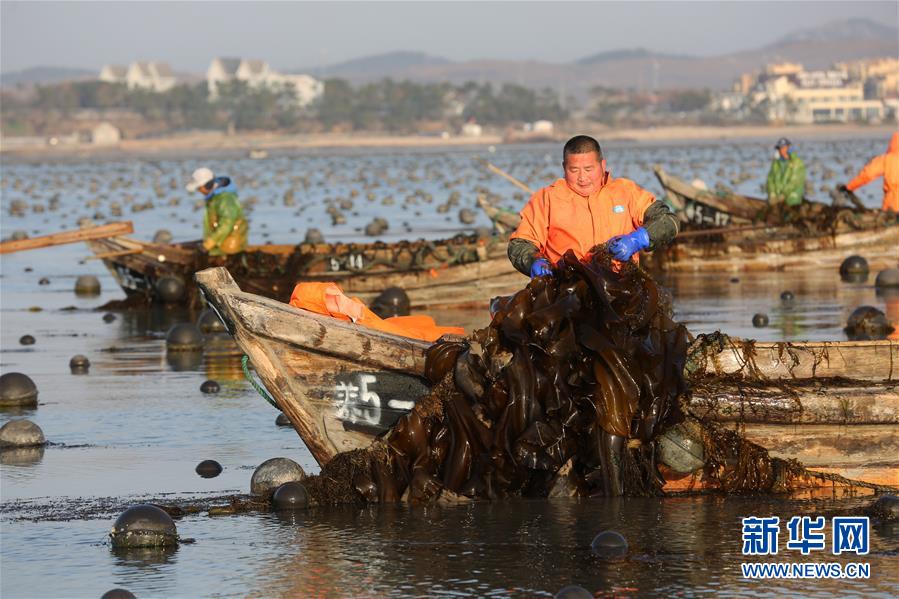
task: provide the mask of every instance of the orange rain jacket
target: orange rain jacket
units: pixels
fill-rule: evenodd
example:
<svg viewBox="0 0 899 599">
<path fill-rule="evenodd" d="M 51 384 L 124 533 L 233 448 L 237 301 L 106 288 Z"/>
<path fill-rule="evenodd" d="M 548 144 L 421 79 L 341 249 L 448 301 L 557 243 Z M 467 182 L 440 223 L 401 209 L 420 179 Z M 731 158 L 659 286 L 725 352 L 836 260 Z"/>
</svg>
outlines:
<svg viewBox="0 0 899 599">
<path fill-rule="evenodd" d="M 879 177 L 883 176 L 883 185 L 884 197 L 882 211 L 890 210 L 899 213 L 899 132 L 895 132 L 891 139 L 887 153 L 876 157 L 869 162 L 847 186 L 849 190 L 853 191 Z"/>
<path fill-rule="evenodd" d="M 289 302 L 292 306 L 345 321 L 351 321 L 357 324 L 392 334 L 433 342 L 445 334 L 465 335 L 465 330 L 460 327 L 439 327 L 431 317 L 422 315 L 394 317 L 382 319 L 366 307 L 360 299 L 347 297 L 334 282 L 307 282 L 296 284 Z"/>
<path fill-rule="evenodd" d="M 584 258 L 591 248 L 598 244 L 605 243 L 614 236 L 628 234 L 642 226 L 645 211 L 655 200 L 654 195 L 625 178 L 612 179 L 607 171 L 602 187 L 588 197 L 583 197 L 571 189 L 563 178 L 536 192 L 521 212 L 521 223 L 511 237 L 524 239 L 535 244 L 543 256 L 553 263 L 557 262 L 568 249 L 572 249 L 578 258 Z"/>
</svg>

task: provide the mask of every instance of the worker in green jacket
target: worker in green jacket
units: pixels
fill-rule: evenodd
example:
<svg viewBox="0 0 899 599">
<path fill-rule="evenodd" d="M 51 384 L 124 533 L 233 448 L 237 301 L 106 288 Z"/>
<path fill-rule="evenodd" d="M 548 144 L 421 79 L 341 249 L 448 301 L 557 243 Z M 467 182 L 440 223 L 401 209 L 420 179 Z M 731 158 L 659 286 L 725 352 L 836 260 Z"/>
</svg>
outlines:
<svg viewBox="0 0 899 599">
<path fill-rule="evenodd" d="M 227 177 L 216 177 L 210 168 L 200 168 L 193 173 L 191 182 L 186 186 L 188 191 L 197 191 L 205 196 L 206 204 L 203 232 L 203 247 L 211 255 L 228 255 L 245 251 L 247 244 L 248 225 L 238 198 L 236 185 Z"/>
<path fill-rule="evenodd" d="M 804 163 L 792 149 L 792 144 L 787 138 L 781 138 L 774 147 L 778 153 L 777 157 L 773 160 L 767 178 L 767 188 L 768 200 L 771 205 L 784 203 L 788 206 L 798 206 L 802 201 L 805 190 L 806 178 L 806 169 Z"/>
</svg>

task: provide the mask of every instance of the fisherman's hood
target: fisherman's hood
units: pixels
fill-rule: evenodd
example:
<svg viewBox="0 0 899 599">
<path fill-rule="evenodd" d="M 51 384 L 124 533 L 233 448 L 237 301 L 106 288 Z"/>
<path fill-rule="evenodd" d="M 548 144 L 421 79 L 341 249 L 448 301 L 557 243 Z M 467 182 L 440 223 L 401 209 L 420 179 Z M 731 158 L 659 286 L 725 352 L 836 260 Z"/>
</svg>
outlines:
<svg viewBox="0 0 899 599">
<path fill-rule="evenodd" d="M 213 190 L 204 197 L 207 201 L 218 195 L 224 193 L 237 193 L 237 188 L 235 183 L 228 177 L 217 177 L 214 181 L 215 185 Z"/>
</svg>

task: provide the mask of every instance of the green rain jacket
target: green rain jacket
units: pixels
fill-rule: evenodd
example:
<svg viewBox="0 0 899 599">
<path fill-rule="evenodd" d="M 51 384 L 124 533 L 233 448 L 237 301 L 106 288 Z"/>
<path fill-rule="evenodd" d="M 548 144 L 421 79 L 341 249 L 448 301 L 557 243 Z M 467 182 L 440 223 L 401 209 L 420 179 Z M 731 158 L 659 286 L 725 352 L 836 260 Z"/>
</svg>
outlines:
<svg viewBox="0 0 899 599">
<path fill-rule="evenodd" d="M 805 191 L 806 175 L 806 169 L 802 160 L 794 153 L 790 153 L 789 159 L 785 160 L 778 157 L 772 162 L 767 179 L 767 192 L 769 199 L 776 198 L 791 206 L 800 205 Z"/>
<path fill-rule="evenodd" d="M 211 239 L 216 243 L 215 247 L 209 251 L 209 255 L 217 255 L 232 254 L 244 251 L 247 245 L 247 234 L 248 226 L 236 193 L 236 187 L 230 183 L 216 189 L 207 198 L 204 219 L 204 240 Z"/>
</svg>

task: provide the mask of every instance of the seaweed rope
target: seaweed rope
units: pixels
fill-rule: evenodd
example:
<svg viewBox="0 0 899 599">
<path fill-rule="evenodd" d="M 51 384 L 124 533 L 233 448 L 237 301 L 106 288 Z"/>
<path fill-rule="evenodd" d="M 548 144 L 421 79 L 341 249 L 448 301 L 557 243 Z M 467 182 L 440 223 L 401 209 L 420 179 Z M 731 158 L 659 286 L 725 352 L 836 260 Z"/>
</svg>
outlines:
<svg viewBox="0 0 899 599">
<path fill-rule="evenodd" d="M 280 411 L 281 409 L 268 393 L 263 386 L 258 383 L 249 371 L 248 362 L 249 364 L 249 355 L 244 354 L 241 360 L 241 365 L 246 379 L 263 399 L 264 398 L 267 402 Z"/>
</svg>

